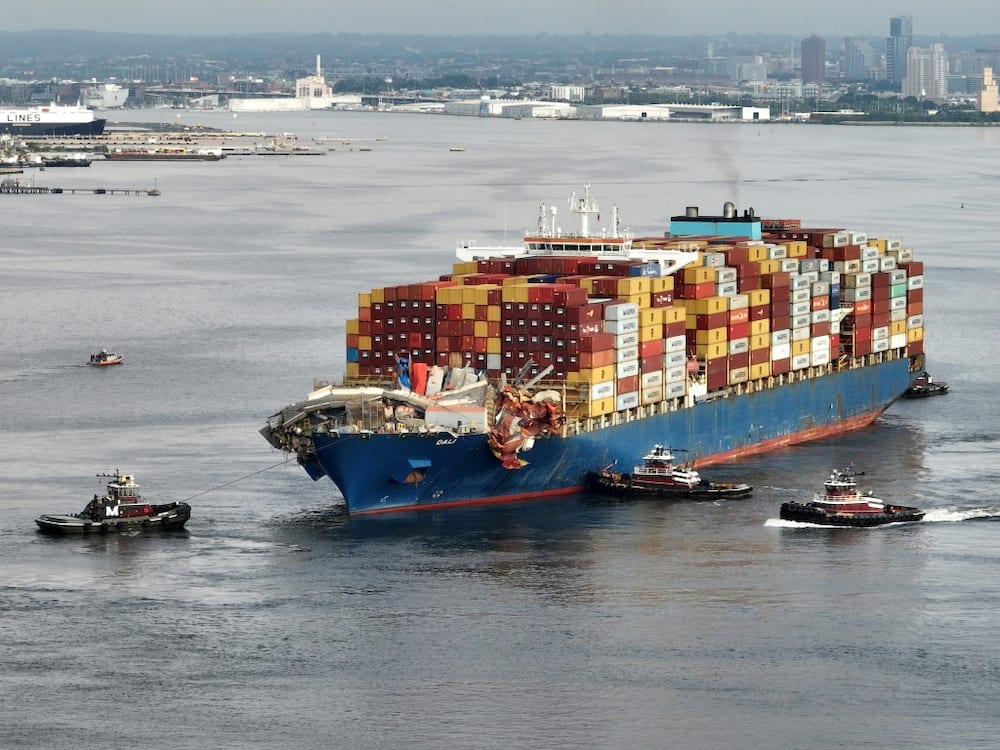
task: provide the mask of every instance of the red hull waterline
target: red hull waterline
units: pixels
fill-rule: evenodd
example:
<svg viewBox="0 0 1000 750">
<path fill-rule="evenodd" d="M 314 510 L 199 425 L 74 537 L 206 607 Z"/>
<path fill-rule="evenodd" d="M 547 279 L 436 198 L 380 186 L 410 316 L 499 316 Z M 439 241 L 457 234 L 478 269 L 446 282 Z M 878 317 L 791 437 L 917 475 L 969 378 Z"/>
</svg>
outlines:
<svg viewBox="0 0 1000 750">
<path fill-rule="evenodd" d="M 799 432 L 705 457 L 691 463 L 696 467 L 715 465 L 754 455 L 763 454 L 798 444 L 835 436 L 863 428 L 871 424 L 886 411 L 888 407 L 850 418 L 837 423 L 808 429 Z M 580 485 L 527 493 L 467 499 L 423 505 L 383 508 L 354 512 L 353 516 L 372 516 L 414 511 L 480 506 L 529 500 L 551 499 L 587 491 L 588 486 L 585 482 Z"/>
</svg>

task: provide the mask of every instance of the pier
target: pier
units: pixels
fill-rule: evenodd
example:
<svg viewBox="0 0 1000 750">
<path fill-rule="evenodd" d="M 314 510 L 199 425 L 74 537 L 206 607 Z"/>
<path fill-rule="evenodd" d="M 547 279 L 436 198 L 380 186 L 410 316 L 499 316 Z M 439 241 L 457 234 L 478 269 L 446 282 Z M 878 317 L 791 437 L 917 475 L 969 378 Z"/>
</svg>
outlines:
<svg viewBox="0 0 1000 750">
<path fill-rule="evenodd" d="M 23 182 L 19 180 L 5 179 L 0 184 L 0 195 L 80 194 L 99 195 L 112 195 L 157 196 L 161 194 L 159 189 L 155 187 L 147 189 L 123 188 L 109 188 L 103 187 L 85 188 L 77 187 L 69 188 L 40 186 Z"/>
</svg>

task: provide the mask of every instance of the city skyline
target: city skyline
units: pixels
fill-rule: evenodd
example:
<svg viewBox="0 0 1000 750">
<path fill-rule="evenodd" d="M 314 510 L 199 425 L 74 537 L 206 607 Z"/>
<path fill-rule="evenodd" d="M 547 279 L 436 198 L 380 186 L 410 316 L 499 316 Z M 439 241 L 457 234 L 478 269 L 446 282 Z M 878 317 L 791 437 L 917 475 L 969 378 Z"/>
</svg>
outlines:
<svg viewBox="0 0 1000 750">
<path fill-rule="evenodd" d="M 905 3 L 846 0 L 834 6 L 812 6 L 786 0 L 772 0 L 763 14 L 758 7 L 727 0 L 669 7 L 660 0 L 630 0 L 614 5 L 598 0 L 508 0 L 504 3 L 469 0 L 458 5 L 435 0 L 415 4 L 398 0 L 371 0 L 364 4 L 341 4 L 304 0 L 289 8 L 247 0 L 214 0 L 210 4 L 179 0 L 151 9 L 121 0 L 105 0 L 97 4 L 70 3 L 65 0 L 45 0 L 32 4 L 20 4 L 6 9 L 0 22 L 0 31 L 12 32 L 61 29 L 200 36 L 264 33 L 325 33 L 434 35 L 631 34 L 674 36 L 737 33 L 779 33 L 828 36 L 885 36 L 889 17 L 912 16 L 915 36 L 962 36 L 1000 33 L 992 3 L 973 0 L 954 6 L 926 0 L 911 0 Z"/>
</svg>

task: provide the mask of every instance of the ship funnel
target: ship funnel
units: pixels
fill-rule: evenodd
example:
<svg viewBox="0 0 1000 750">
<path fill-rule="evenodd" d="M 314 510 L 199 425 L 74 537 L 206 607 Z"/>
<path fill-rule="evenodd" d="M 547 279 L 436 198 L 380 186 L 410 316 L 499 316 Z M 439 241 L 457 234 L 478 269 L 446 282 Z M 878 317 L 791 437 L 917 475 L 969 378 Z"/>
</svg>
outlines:
<svg viewBox="0 0 1000 750">
<path fill-rule="evenodd" d="M 699 214 L 699 208 L 696 206 L 688 206 L 685 210 L 685 216 L 688 218 L 697 218 Z"/>
<path fill-rule="evenodd" d="M 726 218 L 735 218 L 735 205 L 730 201 L 725 201 L 723 208 L 723 216 Z"/>
</svg>

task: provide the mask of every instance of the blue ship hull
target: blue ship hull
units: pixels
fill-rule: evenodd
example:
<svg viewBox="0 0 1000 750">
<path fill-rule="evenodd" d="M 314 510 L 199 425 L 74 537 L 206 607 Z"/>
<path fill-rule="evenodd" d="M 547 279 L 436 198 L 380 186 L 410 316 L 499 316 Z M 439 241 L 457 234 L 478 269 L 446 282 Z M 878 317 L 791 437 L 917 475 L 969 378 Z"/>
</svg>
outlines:
<svg viewBox="0 0 1000 750">
<path fill-rule="evenodd" d="M 696 466 L 704 466 L 841 433 L 868 425 L 881 415 L 911 384 L 910 360 L 905 357 L 764 390 L 707 401 L 693 407 L 639 419 L 568 437 L 544 437 L 520 455 L 529 463 L 519 470 L 504 469 L 488 447 L 485 434 L 452 435 L 445 433 L 390 433 L 314 434 L 315 458 L 304 465 L 314 480 L 328 475 L 342 493 L 352 515 L 514 501 L 572 493 L 586 489 L 586 474 L 614 461 L 629 467 L 654 443 L 685 447 Z M 407 483 L 417 470 L 425 473 L 420 483 Z"/>
</svg>

